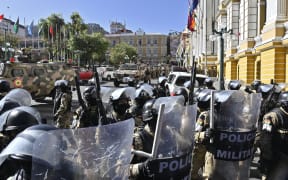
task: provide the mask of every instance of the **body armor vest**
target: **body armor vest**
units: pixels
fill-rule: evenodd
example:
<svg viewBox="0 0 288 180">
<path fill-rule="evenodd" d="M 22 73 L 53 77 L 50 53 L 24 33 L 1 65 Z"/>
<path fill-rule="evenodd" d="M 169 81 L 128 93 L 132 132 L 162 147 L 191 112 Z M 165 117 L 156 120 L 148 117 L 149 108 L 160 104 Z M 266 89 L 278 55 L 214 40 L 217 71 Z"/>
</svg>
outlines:
<svg viewBox="0 0 288 180">
<path fill-rule="evenodd" d="M 277 121 L 275 125 L 274 123 L 275 129 L 275 130 L 273 133 L 273 147 L 277 148 L 276 151 L 279 151 L 287 155 L 288 155 L 288 115 L 279 108 L 275 109 L 272 111 L 275 112 L 277 116 Z"/>
</svg>

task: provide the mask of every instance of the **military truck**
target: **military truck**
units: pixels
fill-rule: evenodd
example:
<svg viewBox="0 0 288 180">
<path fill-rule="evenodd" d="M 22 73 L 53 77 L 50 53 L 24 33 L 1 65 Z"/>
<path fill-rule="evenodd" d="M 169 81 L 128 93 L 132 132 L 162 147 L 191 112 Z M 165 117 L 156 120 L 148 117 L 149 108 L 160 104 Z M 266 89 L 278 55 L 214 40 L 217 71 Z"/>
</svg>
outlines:
<svg viewBox="0 0 288 180">
<path fill-rule="evenodd" d="M 10 88 L 21 88 L 25 89 L 30 92 L 33 99 L 37 101 L 43 101 L 46 97 L 50 97 L 54 98 L 55 92 L 54 84 L 56 80 L 64 79 L 69 81 L 70 85 L 74 87 L 75 83 L 74 78 L 77 72 L 69 64 L 59 63 L 51 63 L 47 62 L 39 63 L 33 63 L 11 62 L 2 62 L 0 65 L 0 80 L 7 80 L 10 84 Z"/>
<path fill-rule="evenodd" d="M 124 63 L 126 64 L 121 64 L 119 68 L 115 71 L 113 75 L 114 75 L 114 86 L 117 87 L 122 83 L 128 84 L 130 86 L 135 86 L 141 79 L 141 73 L 140 66 L 136 64 L 130 63 Z"/>
</svg>

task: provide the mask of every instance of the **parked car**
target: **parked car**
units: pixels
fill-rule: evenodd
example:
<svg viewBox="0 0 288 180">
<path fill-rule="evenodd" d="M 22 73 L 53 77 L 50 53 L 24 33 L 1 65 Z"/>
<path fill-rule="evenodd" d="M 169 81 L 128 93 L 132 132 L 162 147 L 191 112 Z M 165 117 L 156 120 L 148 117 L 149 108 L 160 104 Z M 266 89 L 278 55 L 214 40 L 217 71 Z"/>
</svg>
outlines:
<svg viewBox="0 0 288 180">
<path fill-rule="evenodd" d="M 113 67 L 105 67 L 105 68 L 101 75 L 102 75 L 102 79 L 105 80 L 110 81 L 114 79 L 114 74 L 115 68 Z"/>
<path fill-rule="evenodd" d="M 141 78 L 141 74 L 140 67 L 138 64 L 126 63 L 120 65 L 119 69 L 115 70 L 114 73 L 114 86 L 117 87 L 122 83 L 128 84 L 130 86 L 135 86 L 139 82 Z"/>
<path fill-rule="evenodd" d="M 174 96 L 175 93 L 178 88 L 183 87 L 185 82 L 190 81 L 191 75 L 191 73 L 183 72 L 170 72 L 170 74 L 169 73 L 168 78 L 165 86 L 166 86 L 167 90 L 168 89 L 171 96 Z M 196 90 L 199 87 L 204 86 L 204 81 L 208 76 L 201 74 L 196 74 L 195 85 Z"/>
</svg>

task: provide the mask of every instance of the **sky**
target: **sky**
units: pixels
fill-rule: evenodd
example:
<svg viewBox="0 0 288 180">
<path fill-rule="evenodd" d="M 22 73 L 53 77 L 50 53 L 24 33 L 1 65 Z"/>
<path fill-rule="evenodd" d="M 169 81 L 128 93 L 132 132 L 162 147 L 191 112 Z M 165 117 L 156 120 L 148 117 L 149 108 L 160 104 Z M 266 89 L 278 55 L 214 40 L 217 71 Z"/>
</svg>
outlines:
<svg viewBox="0 0 288 180">
<path fill-rule="evenodd" d="M 57 14 L 61 14 L 66 23 L 71 22 L 70 17 L 73 12 L 78 12 L 86 24 L 87 23 L 95 23 L 99 25 L 109 32 L 110 30 L 110 22 L 115 21 L 126 24 L 126 28 L 131 30 L 134 32 L 140 28 L 147 33 L 157 33 L 168 34 L 169 32 L 182 31 L 184 30 L 187 24 L 188 10 L 188 0 L 141 0 L 143 1 L 135 0 L 0 0 L 0 14 L 4 14 L 5 18 L 11 19 L 12 21 L 16 21 L 18 16 L 20 24 L 25 25 L 29 25 L 34 19 L 34 26 L 41 18 L 45 19 L 54 13 Z"/>
</svg>

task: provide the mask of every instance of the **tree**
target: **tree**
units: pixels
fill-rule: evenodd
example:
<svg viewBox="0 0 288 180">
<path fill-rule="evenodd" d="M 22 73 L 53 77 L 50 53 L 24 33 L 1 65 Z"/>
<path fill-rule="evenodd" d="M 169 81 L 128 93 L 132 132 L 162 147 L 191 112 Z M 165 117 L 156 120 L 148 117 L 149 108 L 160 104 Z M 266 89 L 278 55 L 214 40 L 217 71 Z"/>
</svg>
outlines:
<svg viewBox="0 0 288 180">
<path fill-rule="evenodd" d="M 105 52 L 107 51 L 109 44 L 106 38 L 100 33 L 94 33 L 91 35 L 85 34 L 81 34 L 77 36 L 74 36 L 69 40 L 68 45 L 69 50 L 73 52 L 78 51 L 82 52 L 80 60 L 81 59 L 82 60 L 81 64 L 83 65 L 83 64 L 87 65 L 87 64 L 91 65 L 96 63 L 96 62 L 100 63 L 104 61 L 105 59 Z"/>
<path fill-rule="evenodd" d="M 117 44 L 115 47 L 111 48 L 110 53 L 110 59 L 111 63 L 117 65 L 121 63 L 125 62 L 125 58 L 129 57 L 129 61 L 136 63 L 137 51 L 135 47 L 131 46 L 126 43 L 119 43 L 121 44 Z"/>
</svg>

